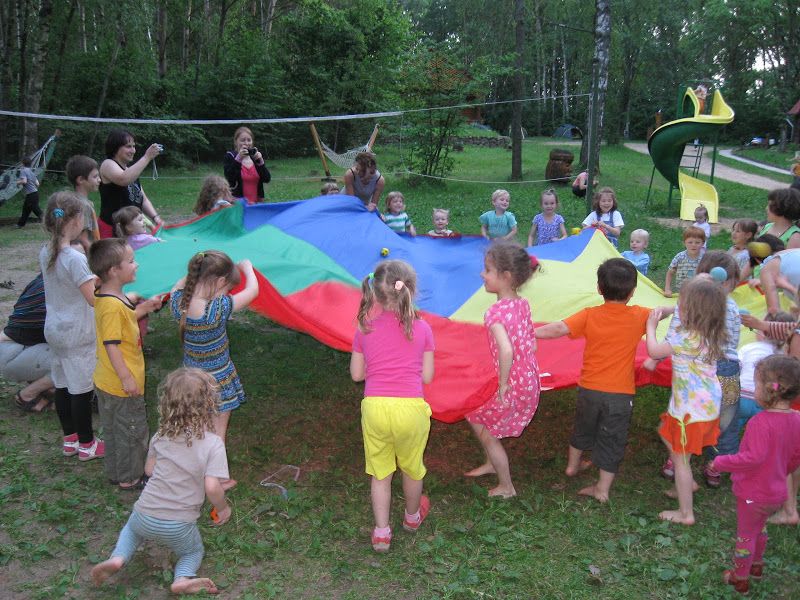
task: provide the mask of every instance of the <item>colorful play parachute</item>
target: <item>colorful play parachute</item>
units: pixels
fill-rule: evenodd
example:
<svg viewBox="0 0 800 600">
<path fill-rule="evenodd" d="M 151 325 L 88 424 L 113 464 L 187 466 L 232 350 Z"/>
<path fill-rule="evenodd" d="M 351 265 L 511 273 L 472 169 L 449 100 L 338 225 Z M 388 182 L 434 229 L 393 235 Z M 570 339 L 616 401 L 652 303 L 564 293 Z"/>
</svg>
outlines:
<svg viewBox="0 0 800 600">
<path fill-rule="evenodd" d="M 174 282 L 185 275 L 189 258 L 198 251 L 216 249 L 225 252 L 235 261 L 250 258 L 259 276 L 260 294 L 250 307 L 284 326 L 308 333 L 326 345 L 348 352 L 351 347 L 360 295 L 360 282 L 382 260 L 381 249 L 388 249 L 388 258 L 405 260 L 413 265 L 418 275 L 418 306 L 434 330 L 436 376 L 424 392 L 436 419 L 452 423 L 487 400 L 498 386 L 482 320 L 484 311 L 497 299 L 483 290 L 480 274 L 487 241 L 479 237 L 441 238 L 398 236 L 356 198 L 340 195 L 293 202 L 250 206 L 236 205 L 160 232 L 166 243 L 150 245 L 136 252 L 140 268 L 133 288 L 145 297 L 169 291 Z M 533 249 L 543 268 L 520 292 L 529 299 L 536 322 L 559 320 L 583 308 L 601 303 L 596 287 L 596 268 L 605 259 L 620 256 L 600 232 L 591 229 L 565 240 Z M 574 387 L 580 371 L 583 341 L 564 339 L 539 341 L 538 355 L 544 388 Z M 641 275 L 632 303 L 652 307 L 672 304 L 651 281 Z M 636 383 L 669 385 L 669 366 L 667 362 L 654 373 L 639 368 Z M 758 311 L 758 293 L 743 290 L 752 313 Z M 637 358 L 639 364 L 647 356 L 642 342 Z M 235 338 L 231 344 L 237 353 Z"/>
</svg>

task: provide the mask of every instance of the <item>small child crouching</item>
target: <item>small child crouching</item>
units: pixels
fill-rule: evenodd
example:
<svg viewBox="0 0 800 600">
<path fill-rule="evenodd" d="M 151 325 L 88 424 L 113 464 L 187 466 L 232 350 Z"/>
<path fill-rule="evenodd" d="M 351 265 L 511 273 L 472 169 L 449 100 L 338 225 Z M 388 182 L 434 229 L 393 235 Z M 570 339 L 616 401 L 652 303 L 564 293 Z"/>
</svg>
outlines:
<svg viewBox="0 0 800 600">
<path fill-rule="evenodd" d="M 218 593 L 212 579 L 196 577 L 205 549 L 196 523 L 206 495 L 216 510 L 215 524 L 222 525 L 231 518 L 231 509 L 226 500 L 220 481 L 229 477 L 225 447 L 220 437 L 213 433 L 212 417 L 216 412 L 217 383 L 213 376 L 196 368 L 181 368 L 169 374 L 159 388 L 159 429 L 151 440 L 145 470 L 150 478 L 121 533 L 110 558 L 94 567 L 91 573 L 94 584 L 99 585 L 126 565 L 144 540 L 154 540 L 167 545 L 177 556 L 171 591 L 177 595 L 202 592 Z"/>
</svg>

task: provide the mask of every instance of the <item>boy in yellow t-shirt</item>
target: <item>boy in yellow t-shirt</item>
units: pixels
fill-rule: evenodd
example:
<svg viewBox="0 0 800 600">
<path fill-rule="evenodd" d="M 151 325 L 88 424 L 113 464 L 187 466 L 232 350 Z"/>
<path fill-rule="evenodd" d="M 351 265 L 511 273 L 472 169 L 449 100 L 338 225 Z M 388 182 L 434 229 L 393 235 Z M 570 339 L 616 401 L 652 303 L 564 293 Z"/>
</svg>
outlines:
<svg viewBox="0 0 800 600">
<path fill-rule="evenodd" d="M 144 400 L 145 370 L 138 319 L 161 306 L 160 298 L 153 298 L 137 304 L 122 292 L 123 286 L 135 280 L 137 266 L 133 251 L 123 239 L 112 238 L 95 242 L 89 249 L 89 267 L 100 278 L 101 284 L 95 294 L 95 315 L 97 347 L 97 363 L 94 374 L 94 382 L 99 401 L 100 415 L 106 438 L 105 471 L 110 480 L 124 490 L 142 489 L 144 469 L 149 437 Z"/>
</svg>

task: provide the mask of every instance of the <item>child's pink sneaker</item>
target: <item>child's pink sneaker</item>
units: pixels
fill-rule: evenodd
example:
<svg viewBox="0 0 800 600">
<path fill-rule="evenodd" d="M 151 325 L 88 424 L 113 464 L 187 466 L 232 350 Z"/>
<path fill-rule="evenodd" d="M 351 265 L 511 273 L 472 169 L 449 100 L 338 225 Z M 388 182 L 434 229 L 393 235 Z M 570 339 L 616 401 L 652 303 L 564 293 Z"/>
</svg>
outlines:
<svg viewBox="0 0 800 600">
<path fill-rule="evenodd" d="M 78 454 L 79 450 L 78 448 L 79 444 L 77 433 L 74 433 L 68 436 L 64 436 L 63 439 L 62 454 L 66 457 L 70 457 Z"/>
<path fill-rule="evenodd" d="M 78 445 L 78 459 L 81 461 L 88 461 L 97 458 L 104 458 L 105 445 L 103 441 L 95 437 L 91 443 Z"/>
<path fill-rule="evenodd" d="M 416 522 L 410 521 L 407 514 L 404 516 L 403 527 L 406 531 L 413 532 L 417 531 L 429 512 L 430 508 L 430 501 L 428 497 L 423 494 L 420 499 L 419 517 L 419 521 Z"/>
<path fill-rule="evenodd" d="M 373 549 L 377 552 L 384 553 L 389 551 L 392 537 L 391 531 L 387 534 L 377 534 L 375 530 L 372 532 L 371 541 Z"/>
</svg>

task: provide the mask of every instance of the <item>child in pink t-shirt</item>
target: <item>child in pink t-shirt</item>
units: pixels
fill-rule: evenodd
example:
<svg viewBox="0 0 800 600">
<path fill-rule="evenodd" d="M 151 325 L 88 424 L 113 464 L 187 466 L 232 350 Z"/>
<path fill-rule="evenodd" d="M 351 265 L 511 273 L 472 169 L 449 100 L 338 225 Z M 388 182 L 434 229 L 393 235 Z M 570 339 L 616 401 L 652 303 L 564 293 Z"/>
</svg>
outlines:
<svg viewBox="0 0 800 600">
<path fill-rule="evenodd" d="M 791 402 L 800 394 L 800 362 L 790 356 L 774 355 L 759 361 L 755 373 L 755 399 L 765 409 L 749 421 L 738 453 L 733 455 L 718 455 L 713 462 L 713 468 L 720 472 L 732 472 L 733 492 L 737 500 L 737 538 L 734 554 L 734 570 L 725 571 L 724 580 L 742 594 L 749 591 L 749 576 L 760 579 L 763 573 L 763 556 L 767 541 L 766 524 L 769 516 L 780 510 L 787 497 L 787 475 L 791 479 L 800 476 L 800 412 L 790 409 Z"/>
<path fill-rule="evenodd" d="M 366 471 L 371 477 L 371 494 L 375 525 L 371 539 L 373 549 L 378 552 L 389 551 L 392 535 L 389 521 L 392 477 L 398 465 L 403 474 L 403 488 L 406 506 L 403 528 L 411 532 L 416 532 L 429 511 L 430 501 L 422 492 L 422 481 L 426 473 L 423 456 L 429 433 L 431 409 L 423 398 L 423 383 L 431 383 L 434 371 L 433 353 L 434 345 L 431 327 L 420 318 L 413 304 L 416 287 L 416 275 L 411 266 L 399 260 L 383 261 L 362 283 L 362 297 L 358 314 L 358 329 L 355 334 L 350 369 L 354 381 L 366 380 L 361 419 L 366 461 Z"/>
</svg>

